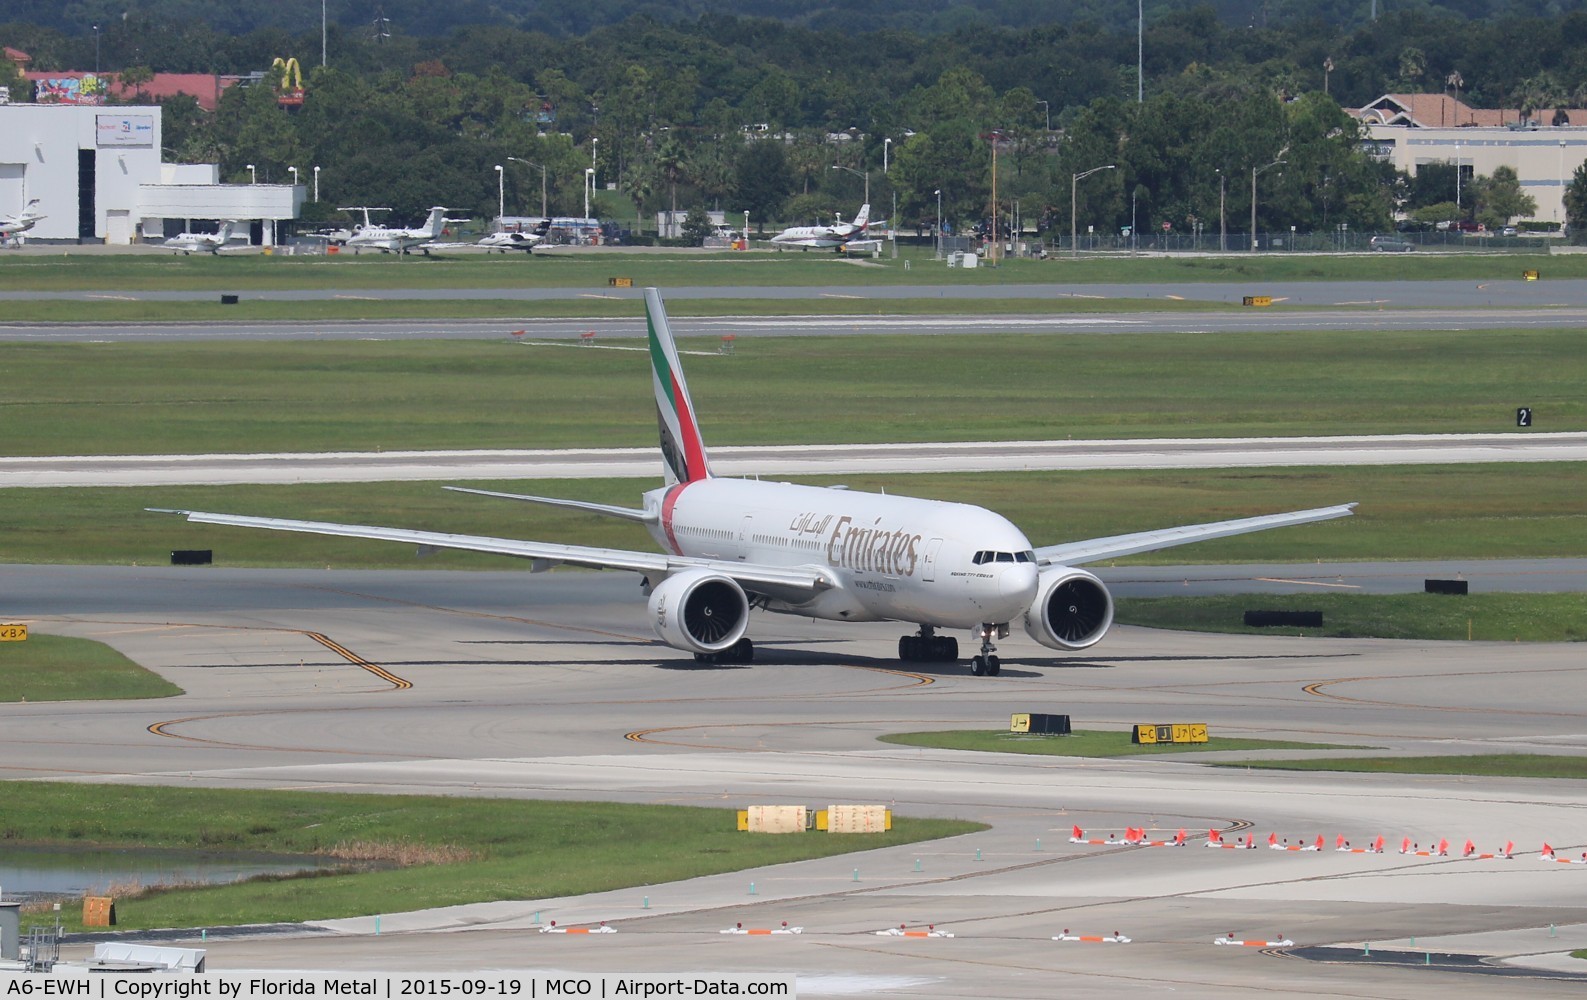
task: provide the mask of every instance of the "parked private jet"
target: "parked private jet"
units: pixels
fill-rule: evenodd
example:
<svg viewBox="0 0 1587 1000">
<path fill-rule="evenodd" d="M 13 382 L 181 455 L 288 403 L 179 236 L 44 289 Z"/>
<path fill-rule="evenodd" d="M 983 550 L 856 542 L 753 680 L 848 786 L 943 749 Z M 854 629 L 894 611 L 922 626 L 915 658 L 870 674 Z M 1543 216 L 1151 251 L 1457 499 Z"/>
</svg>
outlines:
<svg viewBox="0 0 1587 1000">
<path fill-rule="evenodd" d="M 226 247 L 227 242 L 231 239 L 234 222 L 228 221 L 221 224 L 216 233 L 209 234 L 185 232 L 179 235 L 166 239 L 161 246 L 186 255 L 196 252 L 217 254 Z"/>
<path fill-rule="evenodd" d="M 373 209 L 365 209 L 365 223 L 346 239 L 345 245 L 356 253 L 363 248 L 375 249 L 385 252 L 407 253 L 412 248 L 422 248 L 421 244 L 432 242 L 442 235 L 446 220 L 444 207 L 436 206 L 431 209 L 425 225 L 418 228 L 392 228 L 370 224 L 367 213 Z M 354 209 L 341 209 L 349 212 Z"/>
<path fill-rule="evenodd" d="M 529 252 L 544 240 L 544 235 L 530 232 L 504 231 L 490 234 L 477 241 L 474 245 L 485 249 L 490 252 L 499 251 L 505 254 L 511 250 L 519 250 Z"/>
<path fill-rule="evenodd" d="M 870 204 L 863 205 L 851 223 L 844 223 L 840 220 L 829 226 L 810 226 L 789 228 L 771 238 L 770 242 L 776 247 L 829 248 L 842 252 L 851 240 L 863 239 L 869 224 Z"/>
<path fill-rule="evenodd" d="M 21 213 L 0 220 L 0 245 L 13 245 L 20 246 L 22 242 L 21 235 L 33 229 L 36 223 L 47 217 L 35 211 L 40 199 L 32 199 L 26 205 Z"/>
<path fill-rule="evenodd" d="M 755 648 L 747 635 L 753 609 L 835 621 L 898 621 L 918 627 L 898 640 L 898 656 L 903 661 L 958 661 L 958 639 L 937 634 L 938 629 L 969 629 L 979 643 L 970 672 L 996 676 L 1001 667 L 995 644 L 1016 621 L 1040 645 L 1062 651 L 1082 650 L 1098 642 L 1113 623 L 1113 601 L 1102 581 L 1079 565 L 1197 541 L 1348 516 L 1351 504 L 1034 547 L 1014 524 L 990 510 L 967 504 L 713 475 L 659 291 L 647 287 L 645 296 L 664 485 L 644 494 L 639 508 L 455 487 L 448 489 L 626 519 L 644 525 L 663 551 L 656 553 L 405 529 L 177 510 L 191 522 L 384 540 L 419 546 L 497 553 L 533 559 L 535 571 L 560 563 L 641 573 L 652 625 L 663 642 L 704 662 L 751 662 Z"/>
</svg>

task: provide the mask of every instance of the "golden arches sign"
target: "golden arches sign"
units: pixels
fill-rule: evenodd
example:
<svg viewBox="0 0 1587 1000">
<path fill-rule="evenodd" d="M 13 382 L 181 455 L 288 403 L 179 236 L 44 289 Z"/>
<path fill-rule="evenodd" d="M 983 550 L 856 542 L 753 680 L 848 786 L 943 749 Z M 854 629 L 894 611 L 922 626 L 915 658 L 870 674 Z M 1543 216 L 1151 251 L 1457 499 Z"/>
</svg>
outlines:
<svg viewBox="0 0 1587 1000">
<path fill-rule="evenodd" d="M 272 69 L 280 69 L 282 73 L 280 88 L 282 90 L 303 91 L 302 73 L 299 62 L 295 57 L 282 58 L 277 56 L 272 63 Z"/>
</svg>

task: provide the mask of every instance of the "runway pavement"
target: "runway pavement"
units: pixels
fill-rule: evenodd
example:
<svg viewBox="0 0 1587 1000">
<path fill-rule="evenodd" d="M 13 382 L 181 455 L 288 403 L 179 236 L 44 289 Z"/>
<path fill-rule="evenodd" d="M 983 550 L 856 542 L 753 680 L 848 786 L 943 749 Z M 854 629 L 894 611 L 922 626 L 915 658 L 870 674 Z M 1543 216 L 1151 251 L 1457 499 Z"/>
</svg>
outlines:
<svg viewBox="0 0 1587 1000">
<path fill-rule="evenodd" d="M 1113 469 L 1232 468 L 1587 461 L 1587 433 L 1571 432 L 1484 434 L 1191 439 L 1147 439 L 724 447 L 712 449 L 713 470 L 728 476 L 1103 470 Z M 0 488 L 252 484 L 458 480 L 621 478 L 655 477 L 660 465 L 654 448 L 499 450 L 422 452 L 0 457 Z"/>
<path fill-rule="evenodd" d="M 752 625 L 759 655 L 753 667 L 706 667 L 653 641 L 629 574 L 418 573 L 0 566 L 4 611 L 36 629 L 106 640 L 189 692 L 164 701 L 8 705 L 0 732 L 0 773 L 17 778 L 422 792 L 703 804 L 885 802 L 902 815 L 949 815 L 988 822 L 988 832 L 937 843 L 590 896 L 397 915 L 334 921 L 312 934 L 209 941 L 210 969 L 460 970 L 517 969 L 698 974 L 798 970 L 802 996 L 985 997 L 1120 996 L 1169 991 L 1192 996 L 1580 996 L 1581 981 L 1493 978 L 1457 968 L 1445 953 L 1520 957 L 1587 946 L 1586 866 L 1543 864 L 1535 853 L 1545 838 L 1571 858 L 1587 849 L 1582 783 L 1205 769 L 1191 758 L 1098 760 L 948 753 L 877 744 L 892 731 L 1005 727 L 1012 711 L 1068 712 L 1078 728 L 1121 729 L 1137 722 L 1206 721 L 1216 734 L 1279 737 L 1379 747 L 1398 754 L 1587 750 L 1587 675 L 1577 646 L 1184 635 L 1123 627 L 1086 655 L 1059 658 L 1018 635 L 1003 642 L 1003 675 L 976 679 L 959 667 L 896 664 L 897 625 L 845 626 L 763 614 Z M 1132 826 L 1203 837 L 1209 827 L 1291 841 L 1387 838 L 1388 855 L 1070 845 L 1071 826 L 1104 835 Z M 1518 845 L 1514 861 L 1398 855 L 1400 838 Z M 1340 947 L 1338 964 L 1281 959 L 1262 949 L 1213 945 L 1228 936 Z M 593 938 L 535 934 L 536 919 L 577 925 L 606 919 L 620 933 Z M 718 930 L 783 922 L 806 928 L 798 937 L 731 938 Z M 315 631 L 412 686 L 401 688 L 309 639 Z M 1438 953 L 1433 964 L 1369 965 L 1355 957 L 1368 942 L 1374 955 Z M 882 938 L 875 930 L 933 924 L 955 938 Z M 1127 934 L 1130 945 L 1053 942 L 1066 927 L 1075 935 Z M 1225 573 L 1303 576 L 1299 567 L 1247 567 Z"/>
</svg>

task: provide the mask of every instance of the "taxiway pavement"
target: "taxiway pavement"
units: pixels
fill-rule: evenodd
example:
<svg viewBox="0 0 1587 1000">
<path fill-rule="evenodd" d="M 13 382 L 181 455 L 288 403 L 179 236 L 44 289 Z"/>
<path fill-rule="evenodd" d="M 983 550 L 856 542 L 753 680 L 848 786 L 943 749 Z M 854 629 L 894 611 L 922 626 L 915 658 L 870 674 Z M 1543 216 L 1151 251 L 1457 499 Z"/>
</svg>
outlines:
<svg viewBox="0 0 1587 1000">
<path fill-rule="evenodd" d="M 753 667 L 702 666 L 654 641 L 629 574 L 375 573 L 197 568 L 0 567 L 4 611 L 37 629 L 104 640 L 184 687 L 186 695 L 162 701 L 7 705 L 0 733 L 0 766 L 8 777 L 261 788 L 315 788 L 703 804 L 884 802 L 901 815 L 948 815 L 987 822 L 987 832 L 935 843 L 591 896 L 409 914 L 336 921 L 301 934 L 210 942 L 211 969 L 344 970 L 799 971 L 802 996 L 988 997 L 1119 996 L 1170 990 L 1189 996 L 1580 996 L 1581 980 L 1495 978 L 1441 957 L 1447 951 L 1494 961 L 1587 946 L 1586 867 L 1538 861 L 1543 839 L 1571 858 L 1587 849 L 1582 782 L 1216 770 L 1188 758 L 1088 760 L 916 750 L 875 742 L 885 732 L 1004 727 L 1011 712 L 1067 712 L 1079 728 L 1121 729 L 1138 722 L 1203 721 L 1216 732 L 1381 747 L 1388 753 L 1584 752 L 1587 742 L 1587 674 L 1576 646 L 1189 635 L 1123 628 L 1085 655 L 1058 657 L 1017 635 L 1002 643 L 1003 675 L 976 679 L 957 666 L 899 665 L 893 657 L 898 625 L 846 626 L 759 615 Z M 1104 835 L 1131 826 L 1204 838 L 1208 827 L 1329 845 L 1322 853 L 1069 845 L 1071 826 Z M 1513 861 L 1398 855 L 1401 838 L 1518 845 Z M 1213 945 L 1230 934 L 1341 948 L 1332 964 L 1274 957 L 1264 949 Z M 567 925 L 606 920 L 620 933 L 587 938 L 537 933 L 550 918 Z M 800 937 L 737 939 L 718 930 L 778 923 L 804 926 Z M 401 688 L 309 638 L 318 632 L 412 686 Z M 1064 931 L 1129 935 L 1129 946 L 1053 942 Z M 1381 834 L 1392 847 L 1383 856 L 1334 852 L 1336 835 L 1358 845 Z M 954 939 L 884 938 L 876 930 L 934 924 Z M 1434 965 L 1381 964 L 1383 954 L 1420 957 L 1428 946 L 1441 950 Z M 1351 958 L 1369 943 L 1379 964 Z"/>
</svg>

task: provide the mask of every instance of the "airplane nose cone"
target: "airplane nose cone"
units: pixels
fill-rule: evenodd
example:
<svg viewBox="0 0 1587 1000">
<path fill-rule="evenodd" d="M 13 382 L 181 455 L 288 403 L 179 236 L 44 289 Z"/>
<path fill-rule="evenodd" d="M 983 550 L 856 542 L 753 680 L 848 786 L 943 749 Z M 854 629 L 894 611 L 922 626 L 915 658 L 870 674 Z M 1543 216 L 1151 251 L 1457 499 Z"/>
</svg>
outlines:
<svg viewBox="0 0 1587 1000">
<path fill-rule="evenodd" d="M 1017 563 L 1002 569 L 999 578 L 999 587 L 1001 596 L 1024 607 L 1034 600 L 1038 581 L 1038 571 L 1033 563 Z"/>
</svg>

